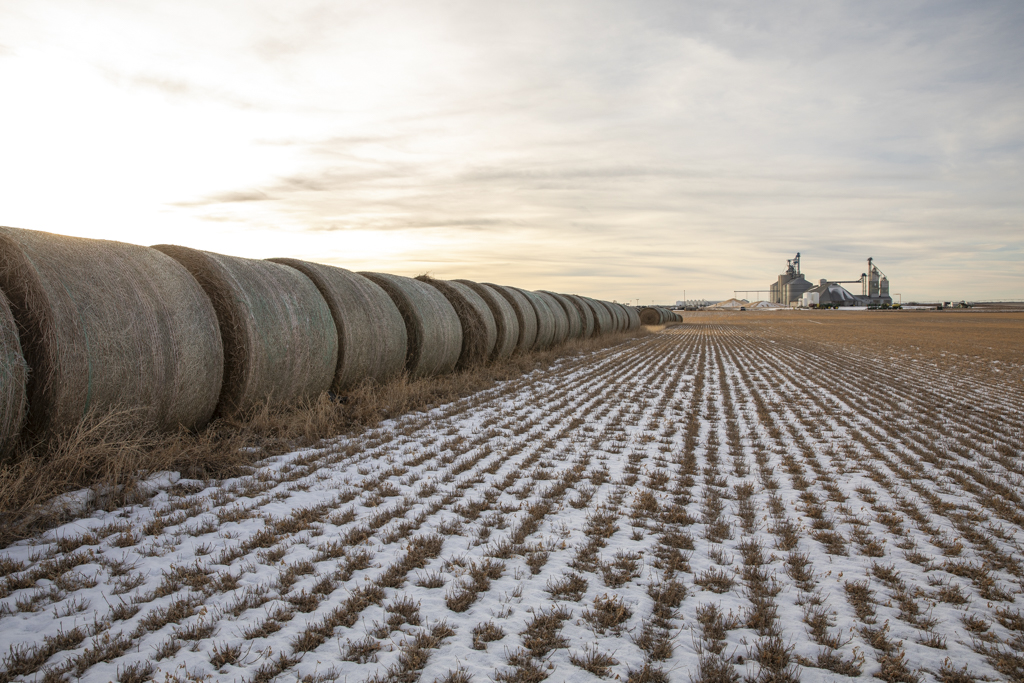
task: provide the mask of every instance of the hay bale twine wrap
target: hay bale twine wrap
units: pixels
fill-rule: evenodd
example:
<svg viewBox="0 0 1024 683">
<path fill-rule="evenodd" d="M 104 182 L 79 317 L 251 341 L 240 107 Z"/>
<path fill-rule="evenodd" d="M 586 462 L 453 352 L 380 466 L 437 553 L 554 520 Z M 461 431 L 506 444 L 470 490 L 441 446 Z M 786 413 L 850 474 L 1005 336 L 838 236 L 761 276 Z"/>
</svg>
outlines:
<svg viewBox="0 0 1024 683">
<path fill-rule="evenodd" d="M 449 301 L 459 318 L 462 328 L 462 346 L 457 368 L 462 369 L 488 362 L 497 342 L 497 326 L 493 315 L 486 301 L 471 288 L 459 282 L 434 279 L 424 275 L 415 278 L 435 288 Z"/>
<path fill-rule="evenodd" d="M 628 330 L 633 331 L 637 330 L 641 327 L 641 323 L 638 311 L 635 307 L 627 305 L 623 307 L 627 315 L 628 321 Z"/>
<path fill-rule="evenodd" d="M 613 321 L 610 311 L 598 301 L 587 297 L 581 297 L 591 310 L 594 316 L 595 324 L 594 336 L 601 336 L 609 334 L 613 331 Z"/>
<path fill-rule="evenodd" d="M 213 308 L 195 280 L 176 261 L 147 247 L 110 241 L 86 239 L 11 228 L 0 228 L 0 287 L 8 297 L 28 367 L 26 428 L 33 436 L 49 437 L 75 426 L 87 415 L 128 409 L 140 425 L 162 429 L 201 427 L 210 419 L 219 395 L 223 362 L 221 341 Z"/>
<path fill-rule="evenodd" d="M 575 339 L 582 336 L 582 332 L 583 324 L 581 316 L 576 306 L 565 297 L 563 295 L 548 291 L 541 292 L 545 294 L 555 301 L 561 308 L 566 317 L 568 326 L 567 339 Z"/>
<path fill-rule="evenodd" d="M 409 277 L 372 272 L 362 272 L 364 276 L 376 283 L 391 297 L 405 321 L 408 338 L 408 347 L 405 367 L 411 378 L 424 378 L 450 373 L 457 367 L 462 351 L 463 337 L 462 324 L 456 311 L 442 293 L 430 285 Z"/>
<path fill-rule="evenodd" d="M 555 321 L 554 316 L 545 300 L 534 293 L 520 288 L 510 288 L 519 292 L 528 302 L 533 309 L 537 320 L 537 336 L 533 348 L 539 350 L 549 349 L 553 344 L 555 336 Z"/>
<path fill-rule="evenodd" d="M 508 287 L 487 283 L 487 286 L 492 288 L 508 302 L 515 312 L 518 321 L 519 335 L 515 351 L 519 353 L 524 353 L 533 349 L 536 342 L 538 331 L 538 323 L 536 313 L 529 301 L 520 291 L 512 287 Z"/>
<path fill-rule="evenodd" d="M 338 358 L 331 390 L 337 392 L 348 390 L 365 381 L 382 383 L 401 375 L 405 369 L 408 341 L 405 322 L 390 296 L 378 285 L 361 275 L 342 268 L 288 258 L 275 258 L 267 260 L 297 269 L 313 282 L 328 305 L 338 337 Z"/>
<path fill-rule="evenodd" d="M 484 300 L 488 306 L 494 319 L 496 328 L 496 341 L 489 360 L 493 361 L 507 359 L 516 349 L 519 339 L 519 321 L 515 310 L 512 305 L 492 286 L 465 280 L 455 280 L 468 287 Z"/>
<path fill-rule="evenodd" d="M 553 347 L 563 344 L 569 336 L 570 324 L 567 314 L 558 301 L 547 292 L 534 292 L 537 297 L 541 298 L 548 307 L 552 314 L 554 323 L 554 332 L 552 342 Z"/>
<path fill-rule="evenodd" d="M 317 397 L 331 387 L 336 372 L 338 355 L 338 335 L 327 303 L 311 279 L 296 269 L 282 264 L 225 255 L 174 245 L 158 245 L 153 247 L 176 260 L 188 270 L 206 293 L 216 312 L 224 348 L 223 385 L 215 414 L 227 417 L 244 415 L 265 403 L 282 406 Z"/>
<path fill-rule="evenodd" d="M 575 295 L 562 295 L 566 300 L 572 304 L 577 311 L 581 322 L 581 338 L 588 339 L 595 335 L 595 322 L 593 309 L 584 301 L 582 297 Z"/>
<path fill-rule="evenodd" d="M 27 407 L 27 394 L 28 366 L 24 358 L 19 338 L 17 325 L 6 297 L 0 292 L 0 460 L 9 451 L 18 438 L 25 423 Z"/>
</svg>

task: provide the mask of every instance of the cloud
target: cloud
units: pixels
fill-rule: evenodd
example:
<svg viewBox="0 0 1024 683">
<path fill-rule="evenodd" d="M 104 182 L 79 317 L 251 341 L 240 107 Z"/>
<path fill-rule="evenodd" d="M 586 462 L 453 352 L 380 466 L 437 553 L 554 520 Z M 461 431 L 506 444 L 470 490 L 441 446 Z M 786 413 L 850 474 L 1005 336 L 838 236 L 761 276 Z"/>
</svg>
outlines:
<svg viewBox="0 0 1024 683">
<path fill-rule="evenodd" d="M 174 202 L 170 205 L 181 207 L 198 207 L 222 204 L 270 201 L 273 197 L 259 190 L 248 190 L 244 191 L 232 191 L 215 194 L 195 200 Z"/>
</svg>

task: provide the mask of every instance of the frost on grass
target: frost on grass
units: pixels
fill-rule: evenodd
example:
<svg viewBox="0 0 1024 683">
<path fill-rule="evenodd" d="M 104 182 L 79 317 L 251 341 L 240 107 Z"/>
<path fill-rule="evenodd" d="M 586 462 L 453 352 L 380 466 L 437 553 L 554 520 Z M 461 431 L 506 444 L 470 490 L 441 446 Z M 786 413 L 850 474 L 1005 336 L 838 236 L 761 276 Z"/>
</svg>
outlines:
<svg viewBox="0 0 1024 683">
<path fill-rule="evenodd" d="M 916 351 L 909 358 L 870 344 L 853 347 L 780 318 L 711 317 L 558 364 L 431 411 L 411 414 L 327 445 L 268 459 L 245 478 L 219 482 L 178 481 L 145 504 L 81 519 L 0 552 L 0 680 L 180 681 L 205 679 L 337 681 L 821 681 L 857 678 L 896 681 L 1024 680 L 1024 615 L 1022 601 L 1024 518 L 1020 365 L 1002 362 L 998 383 L 974 361 L 963 361 L 954 376 Z"/>
</svg>

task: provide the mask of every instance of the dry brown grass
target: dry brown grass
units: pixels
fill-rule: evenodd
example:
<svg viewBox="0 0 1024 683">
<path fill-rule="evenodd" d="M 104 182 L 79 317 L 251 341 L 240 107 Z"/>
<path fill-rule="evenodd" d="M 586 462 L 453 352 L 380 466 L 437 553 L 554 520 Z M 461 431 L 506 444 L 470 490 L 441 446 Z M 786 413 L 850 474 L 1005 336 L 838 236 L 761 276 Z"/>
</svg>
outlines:
<svg viewBox="0 0 1024 683">
<path fill-rule="evenodd" d="M 503 361 L 446 376 L 418 379 L 405 376 L 384 384 L 366 383 L 341 396 L 324 395 L 287 409 L 273 410 L 266 404 L 240 418 L 216 420 L 201 431 L 181 431 L 167 435 L 140 426 L 133 412 L 112 413 L 86 420 L 50 441 L 22 444 L 0 467 L 0 546 L 63 522 L 73 510 L 54 502 L 55 497 L 71 491 L 90 489 L 90 509 L 109 509 L 145 497 L 139 483 L 154 472 L 177 471 L 185 478 L 211 481 L 246 474 L 256 461 L 340 435 L 357 432 L 399 415 L 430 409 L 552 364 L 558 359 L 613 346 L 647 332 L 641 331 L 570 341 L 557 348 L 517 355 Z"/>
</svg>

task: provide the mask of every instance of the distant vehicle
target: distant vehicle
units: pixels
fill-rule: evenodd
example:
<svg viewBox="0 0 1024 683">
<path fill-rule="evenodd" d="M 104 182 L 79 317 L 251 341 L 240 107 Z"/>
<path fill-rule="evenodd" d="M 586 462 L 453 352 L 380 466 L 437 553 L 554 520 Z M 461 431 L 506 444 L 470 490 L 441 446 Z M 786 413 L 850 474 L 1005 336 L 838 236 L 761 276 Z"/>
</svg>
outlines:
<svg viewBox="0 0 1024 683">
<path fill-rule="evenodd" d="M 741 311 L 745 311 L 747 310 L 746 307 L 741 306 L 739 310 Z"/>
</svg>

